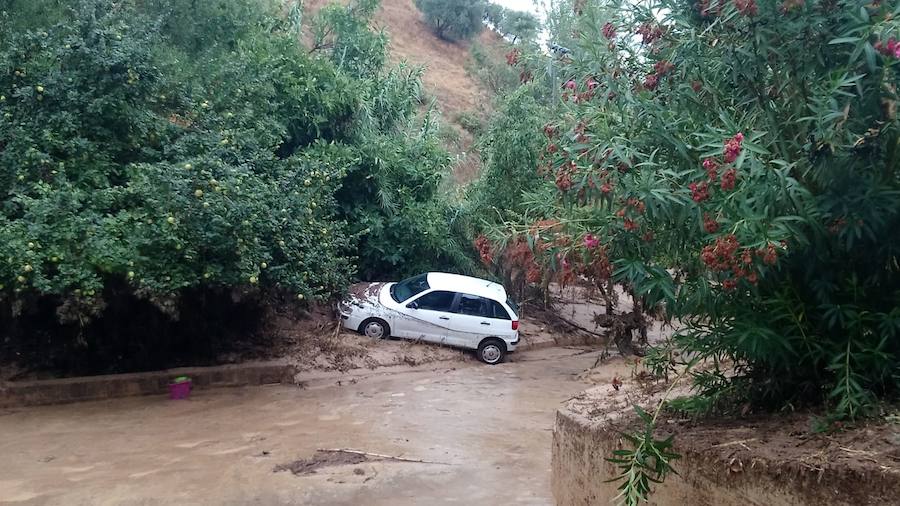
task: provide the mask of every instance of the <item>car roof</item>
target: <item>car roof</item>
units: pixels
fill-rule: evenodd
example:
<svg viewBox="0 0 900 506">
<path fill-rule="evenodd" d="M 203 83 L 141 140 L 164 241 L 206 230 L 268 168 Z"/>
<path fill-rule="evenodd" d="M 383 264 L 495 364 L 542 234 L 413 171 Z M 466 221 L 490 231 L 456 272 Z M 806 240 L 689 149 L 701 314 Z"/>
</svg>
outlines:
<svg viewBox="0 0 900 506">
<path fill-rule="evenodd" d="M 431 289 L 454 291 L 498 300 L 502 302 L 508 298 L 504 287 L 500 284 L 483 279 L 455 274 L 436 272 L 429 272 L 427 275 L 427 281 Z"/>
</svg>

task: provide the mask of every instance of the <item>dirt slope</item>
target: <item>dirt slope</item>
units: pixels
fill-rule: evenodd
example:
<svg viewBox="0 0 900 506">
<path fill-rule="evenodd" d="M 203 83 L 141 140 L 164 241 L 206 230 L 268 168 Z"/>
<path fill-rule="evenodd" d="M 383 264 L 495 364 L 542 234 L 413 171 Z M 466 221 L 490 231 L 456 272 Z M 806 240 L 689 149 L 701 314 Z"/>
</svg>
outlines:
<svg viewBox="0 0 900 506">
<path fill-rule="evenodd" d="M 477 153 L 471 153 L 473 137 L 460 127 L 457 121 L 458 114 L 467 111 L 483 114 L 490 103 L 486 90 L 466 72 L 466 64 L 472 42 L 447 42 L 433 34 L 423 19 L 421 12 L 414 6 L 414 0 L 382 0 L 382 5 L 375 17 L 375 27 L 384 29 L 390 40 L 390 55 L 393 62 L 405 61 L 425 67 L 424 82 L 427 94 L 434 97 L 443 115 L 444 121 L 454 127 L 460 137 L 459 142 L 449 147 L 453 151 L 466 157 L 457 164 L 454 173 L 455 178 L 459 183 L 468 181 L 476 176 L 479 164 Z M 473 42 L 485 45 L 501 44 L 499 36 L 486 29 Z M 312 13 L 335 0 L 308 0 L 304 2 L 308 13 Z"/>
</svg>

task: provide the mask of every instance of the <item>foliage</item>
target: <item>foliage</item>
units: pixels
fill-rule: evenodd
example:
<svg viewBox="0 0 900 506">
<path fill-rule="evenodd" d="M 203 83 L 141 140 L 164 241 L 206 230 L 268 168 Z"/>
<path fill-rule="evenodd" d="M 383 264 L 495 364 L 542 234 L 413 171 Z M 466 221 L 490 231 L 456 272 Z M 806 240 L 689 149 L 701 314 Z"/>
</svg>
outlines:
<svg viewBox="0 0 900 506">
<path fill-rule="evenodd" d="M 488 130 L 478 144 L 485 164 L 482 175 L 469 190 L 467 200 L 471 214 L 492 222 L 498 215 L 504 220 L 520 216 L 526 209 L 521 200 L 521 194 L 545 183 L 533 169 L 538 163 L 540 149 L 544 142 L 544 138 L 540 131 L 545 111 L 532 96 L 528 87 L 522 87 L 511 94 L 501 105 L 500 109 L 492 118 Z"/>
<path fill-rule="evenodd" d="M 535 40 L 541 28 L 540 20 L 533 14 L 524 11 L 509 9 L 497 4 L 489 3 L 485 9 L 483 18 L 485 23 L 502 36 L 508 39 L 510 43 L 515 44 L 519 42 L 530 42 Z"/>
<path fill-rule="evenodd" d="M 510 11 L 501 5 L 493 2 L 488 2 L 484 12 L 484 22 L 494 30 L 499 30 L 499 27 L 503 24 L 505 17 Z"/>
<path fill-rule="evenodd" d="M 360 113 L 352 131 L 352 140 L 342 149 L 333 150 L 340 164 L 349 170 L 337 197 L 339 216 L 347 222 L 350 234 L 358 239 L 355 245 L 359 258 L 357 275 L 363 279 L 397 278 L 435 269 L 465 272 L 471 270 L 472 264 L 454 226 L 456 204 L 439 190 L 452 161 L 439 142 L 443 133 L 456 131 L 445 126 L 432 109 L 423 118 L 418 115 L 420 105 L 426 102 L 421 84 L 422 69 L 402 63 L 386 72 L 380 70 L 386 54 L 384 33 L 371 33 L 367 27 L 379 3 L 372 0 L 360 0 L 344 6 L 332 5 L 324 8 L 313 22 L 315 40 L 313 50 L 323 52 L 336 66 L 362 78 L 358 85 L 362 96 Z M 324 39 L 335 43 L 320 43 Z"/>
<path fill-rule="evenodd" d="M 380 73 L 385 64 L 387 56 L 386 48 L 387 37 L 383 31 L 373 32 L 369 30 L 369 21 L 380 5 L 380 0 L 355 0 L 345 5 L 334 3 L 324 6 L 316 15 L 312 22 L 313 51 L 327 50 L 331 60 L 337 68 L 359 77 L 374 77 Z"/>
<path fill-rule="evenodd" d="M 365 144 L 358 147 L 343 161 L 350 169 L 350 174 L 338 195 L 342 215 L 346 217 L 351 229 L 360 232 L 359 251 L 366 253 L 360 257 L 359 274 L 363 279 L 378 279 L 389 273 L 396 278 L 430 270 L 468 271 L 471 264 L 459 235 L 453 228 L 454 205 L 447 196 L 439 194 L 439 188 L 450 162 L 436 135 L 437 124 L 426 119 L 417 136 L 410 139 L 408 143 L 398 146 L 393 137 L 385 135 L 368 135 Z"/>
<path fill-rule="evenodd" d="M 517 59 L 520 55 L 512 48 L 508 48 L 508 52 L 504 54 L 501 47 L 487 46 L 474 42 L 469 50 L 471 58 L 467 61 L 466 70 L 471 75 L 487 89 L 493 97 L 502 98 L 520 85 L 520 72 L 514 66 L 507 63 L 508 60 Z"/>
<path fill-rule="evenodd" d="M 888 3 L 861 4 L 853 1 L 768 2 L 693 2 L 663 0 L 646 3 L 581 3 L 583 9 L 551 16 L 550 31 L 569 51 L 551 61 L 560 81 L 545 130 L 544 161 L 536 167 L 556 189 L 553 194 L 524 192 L 509 207 L 526 207 L 521 218 L 491 230 L 493 249 L 482 241 L 479 250 L 493 262 L 500 250 L 525 238 L 540 268 L 603 286 L 604 277 L 625 287 L 643 308 L 659 307 L 684 325 L 672 343 L 678 356 L 711 360 L 714 371 L 695 375 L 697 396 L 674 403 L 679 409 L 698 412 L 731 410 L 739 403 L 755 410 L 814 404 L 828 406 L 832 419 L 852 419 L 871 413 L 879 400 L 895 398 L 900 387 L 900 312 L 900 267 L 896 231 L 900 223 L 900 173 L 896 148 L 900 134 L 896 115 L 899 9 Z M 538 230 L 533 220 L 539 216 L 549 225 Z M 601 266 L 602 276 L 583 276 Z"/>
<path fill-rule="evenodd" d="M 644 426 L 644 430 L 635 434 L 621 433 L 622 437 L 632 444 L 633 449 L 621 449 L 613 451 L 614 456 L 606 459 L 620 469 L 620 474 L 611 481 L 622 481 L 619 487 L 620 493 L 616 498 L 620 503 L 629 506 L 638 506 L 651 492 L 651 483 L 662 483 L 671 472 L 676 474 L 670 462 L 681 457 L 673 451 L 673 440 L 671 436 L 664 440 L 656 440 L 653 434 L 657 417 L 652 417 L 636 404 L 634 408 Z"/>
<path fill-rule="evenodd" d="M 478 115 L 477 113 L 470 111 L 462 111 L 457 116 L 457 123 L 465 130 L 471 134 L 476 135 L 480 134 L 484 127 L 482 119 Z"/>
<path fill-rule="evenodd" d="M 277 284 L 306 295 L 327 294 L 349 274 L 347 236 L 335 222 L 332 196 L 343 169 L 315 164 L 295 150 L 317 138 L 339 138 L 356 105 L 348 84 L 328 67 L 309 60 L 289 41 L 275 36 L 269 41 L 247 40 L 234 54 L 195 74 L 192 88 L 170 78 L 174 61 L 161 60 L 152 47 L 166 34 L 151 17 L 119 5 L 96 17 L 97 2 L 83 2 L 73 9 L 71 22 L 36 32 L 6 32 L 0 66 L 10 70 L 0 78 L 0 87 L 10 91 L 2 105 L 0 175 L 7 189 L 2 213 L 2 256 L 6 259 L 0 271 L 8 295 L 18 298 L 34 292 L 75 298 L 75 304 L 100 307 L 99 294 L 105 281 L 114 277 L 130 280 L 136 290 L 165 295 L 196 284 Z M 241 88 L 237 75 L 278 85 Z M 324 258 L 333 260 L 326 270 L 311 267 Z M 320 85 L 299 87 L 292 84 L 313 80 Z M 304 221 L 287 218 L 305 214 Z"/>
<path fill-rule="evenodd" d="M 876 397 L 896 394 L 898 379 L 897 303 L 900 292 L 893 231 L 900 221 L 900 192 L 896 159 L 895 62 L 890 42 L 898 27 L 887 5 L 850 8 L 852 2 L 785 4 L 781 14 L 773 4 L 729 3 L 700 12 L 685 3 L 663 1 L 644 6 L 610 4 L 586 7 L 577 21 L 578 42 L 559 69 L 567 78 L 559 89 L 558 113 L 548 123 L 544 171 L 557 188 L 559 201 L 532 205 L 557 222 L 571 240 L 564 257 L 578 271 L 577 252 L 601 247 L 612 261 L 612 280 L 628 287 L 647 308 L 660 304 L 688 325 L 673 342 L 687 357 L 698 353 L 735 364 L 731 381 L 747 382 L 741 392 L 758 406 L 776 407 L 785 402 L 824 402 L 848 418 L 863 415 Z"/>
<path fill-rule="evenodd" d="M 415 0 L 416 7 L 424 14 L 426 21 L 433 29 L 436 35 L 442 38 L 450 40 L 469 39 L 478 34 L 482 28 L 482 22 L 487 6 L 485 0 Z"/>
<path fill-rule="evenodd" d="M 499 27 L 499 32 L 505 37 L 510 38 L 512 43 L 514 44 L 520 41 L 532 41 L 536 38 L 540 28 L 540 23 L 536 16 L 527 12 L 514 10 L 507 13 Z"/>
<path fill-rule="evenodd" d="M 464 269 L 467 261 L 449 232 L 455 204 L 437 192 L 449 162 L 436 141 L 437 118 L 417 119 L 421 71 L 404 65 L 384 70 L 386 37 L 367 28 L 378 2 L 368 0 L 324 8 L 313 21 L 313 51 L 299 45 L 297 19 L 283 17 L 276 4 L 251 0 L 191 2 L 85 0 L 67 1 L 17 2 L 0 17 L 0 188 L 0 319 L 25 340 L 29 333 L 25 315 L 55 312 L 63 334 L 85 341 L 94 332 L 114 332 L 121 321 L 87 327 L 126 300 L 147 301 L 171 319 L 183 318 L 180 307 L 198 306 L 222 293 L 290 294 L 297 300 L 328 299 L 355 276 L 394 277 L 416 269 Z"/>
</svg>

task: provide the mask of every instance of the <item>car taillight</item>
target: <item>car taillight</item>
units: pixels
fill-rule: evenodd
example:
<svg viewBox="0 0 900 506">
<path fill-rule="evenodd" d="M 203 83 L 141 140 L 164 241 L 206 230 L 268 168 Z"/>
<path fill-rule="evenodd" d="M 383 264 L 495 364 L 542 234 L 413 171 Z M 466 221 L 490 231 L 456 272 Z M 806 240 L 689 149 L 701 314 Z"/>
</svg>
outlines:
<svg viewBox="0 0 900 506">
<path fill-rule="evenodd" d="M 515 320 L 513 320 L 512 323 L 512 330 L 518 330 L 519 325 L 519 321 Z"/>
</svg>

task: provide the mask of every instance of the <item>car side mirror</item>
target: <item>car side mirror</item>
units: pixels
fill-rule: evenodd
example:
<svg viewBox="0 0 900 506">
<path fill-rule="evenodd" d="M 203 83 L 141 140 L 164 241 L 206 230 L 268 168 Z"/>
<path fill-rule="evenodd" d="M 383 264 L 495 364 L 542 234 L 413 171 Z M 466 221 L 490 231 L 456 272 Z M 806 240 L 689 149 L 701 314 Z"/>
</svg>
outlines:
<svg viewBox="0 0 900 506">
<path fill-rule="evenodd" d="M 405 307 L 412 309 L 418 309 L 418 304 L 415 302 L 411 302 Z"/>
</svg>

